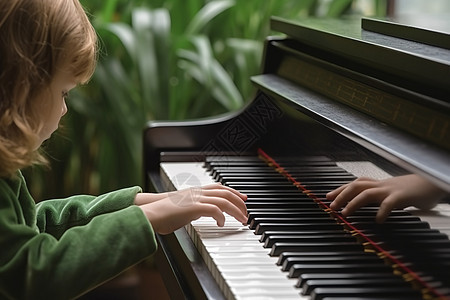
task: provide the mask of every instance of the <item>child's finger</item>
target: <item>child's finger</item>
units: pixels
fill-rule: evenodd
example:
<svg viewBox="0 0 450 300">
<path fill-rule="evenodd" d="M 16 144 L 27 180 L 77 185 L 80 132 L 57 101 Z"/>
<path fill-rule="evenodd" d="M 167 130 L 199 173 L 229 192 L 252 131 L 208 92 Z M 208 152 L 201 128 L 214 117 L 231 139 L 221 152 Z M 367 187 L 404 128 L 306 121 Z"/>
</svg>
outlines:
<svg viewBox="0 0 450 300">
<path fill-rule="evenodd" d="M 200 203 L 207 204 L 211 204 L 217 206 L 222 212 L 226 212 L 228 214 L 232 216 L 242 223 L 246 223 L 247 221 L 247 217 L 246 210 L 243 211 L 242 209 L 226 199 L 219 197 L 202 196 L 199 200 Z"/>
<path fill-rule="evenodd" d="M 203 186 L 202 189 L 207 190 L 227 190 L 233 193 L 243 200 L 246 200 L 247 198 L 248 197 L 244 194 L 236 190 L 225 185 L 223 185 L 219 183 L 213 183 L 215 184 L 211 184 Z"/>
<path fill-rule="evenodd" d="M 212 197 L 219 197 L 225 199 L 230 202 L 241 210 L 242 213 L 246 215 L 247 213 L 246 207 L 243 199 L 235 193 L 233 193 L 233 191 L 226 189 L 216 189 L 212 190 L 202 190 L 202 194 L 203 196 Z"/>
</svg>

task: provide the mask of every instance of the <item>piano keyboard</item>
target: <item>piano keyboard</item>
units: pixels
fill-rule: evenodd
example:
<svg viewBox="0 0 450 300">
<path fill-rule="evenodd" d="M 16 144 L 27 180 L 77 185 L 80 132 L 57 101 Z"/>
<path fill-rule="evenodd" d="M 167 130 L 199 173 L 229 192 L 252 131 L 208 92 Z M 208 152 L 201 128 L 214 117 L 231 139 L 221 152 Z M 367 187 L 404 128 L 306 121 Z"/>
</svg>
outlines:
<svg viewBox="0 0 450 300">
<path fill-rule="evenodd" d="M 161 177 L 166 179 L 168 184 L 177 189 L 208 184 L 220 179 L 224 183 L 248 195 L 249 225 L 244 226 L 227 214 L 225 226 L 220 228 L 212 218 L 202 217 L 185 227 L 223 293 L 226 299 L 267 300 L 272 299 L 345 300 L 358 299 L 422 299 L 421 294 L 399 276 L 393 274 L 392 267 L 382 263 L 380 258 L 375 254 L 364 250 L 362 245 L 354 242 L 354 237 L 344 232 L 343 227 L 331 218 L 323 219 L 324 212 L 319 210 L 317 205 L 272 168 L 252 159 L 248 162 L 233 162 L 230 157 L 221 168 L 219 163 L 213 172 L 206 170 L 203 163 L 161 163 Z M 380 179 L 390 176 L 369 162 L 331 162 L 318 158 L 292 170 L 293 176 L 300 177 L 314 194 L 323 199 L 325 193 L 360 176 L 369 176 Z M 450 207 L 443 203 L 420 218 L 431 225 L 435 239 L 426 241 L 430 248 L 444 244 L 437 253 L 447 267 L 444 276 L 450 277 L 450 244 L 446 235 L 450 235 Z M 418 228 L 416 234 L 429 233 L 425 223 L 416 221 L 401 211 L 396 211 L 393 218 L 402 219 Z M 357 220 L 369 234 L 373 218 L 373 209 L 367 208 L 366 213 Z M 448 281 L 444 284 L 437 280 L 424 276 L 436 290 L 448 296 Z M 421 215 L 421 211 L 408 207 L 412 215 Z M 393 255 L 397 258 L 403 254 L 394 251 Z M 266 205 L 272 201 L 277 203 L 273 205 Z M 335 232 L 336 227 L 340 228 L 340 233 Z M 323 243 L 324 235 L 328 243 Z M 264 209 L 259 205 L 265 203 Z"/>
</svg>

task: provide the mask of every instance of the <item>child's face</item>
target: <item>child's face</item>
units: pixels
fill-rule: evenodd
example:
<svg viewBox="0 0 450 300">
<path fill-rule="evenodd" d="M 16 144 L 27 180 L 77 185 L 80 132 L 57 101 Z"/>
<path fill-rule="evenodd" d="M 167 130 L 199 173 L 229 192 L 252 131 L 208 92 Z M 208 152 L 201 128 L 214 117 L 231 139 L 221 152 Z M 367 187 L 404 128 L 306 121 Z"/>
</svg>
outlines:
<svg viewBox="0 0 450 300">
<path fill-rule="evenodd" d="M 69 91 L 76 86 L 76 81 L 72 74 L 65 69 L 62 69 L 57 71 L 50 85 L 48 92 L 44 93 L 43 97 L 49 97 L 49 99 L 45 99 L 44 104 L 40 112 L 42 119 L 44 122 L 44 126 L 39 133 L 40 139 L 36 148 L 38 148 L 46 139 L 50 138 L 51 134 L 58 129 L 60 119 L 64 116 L 67 111 L 65 100 Z"/>
</svg>

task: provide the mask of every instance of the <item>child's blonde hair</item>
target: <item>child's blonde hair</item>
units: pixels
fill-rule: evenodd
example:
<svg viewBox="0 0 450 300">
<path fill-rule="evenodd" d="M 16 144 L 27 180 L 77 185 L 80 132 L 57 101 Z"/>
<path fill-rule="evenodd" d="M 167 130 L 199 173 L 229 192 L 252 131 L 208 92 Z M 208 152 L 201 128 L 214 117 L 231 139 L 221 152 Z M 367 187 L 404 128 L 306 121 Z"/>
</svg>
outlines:
<svg viewBox="0 0 450 300">
<path fill-rule="evenodd" d="M 63 65 L 68 66 L 79 83 L 85 83 L 91 76 L 95 69 L 97 44 L 97 38 L 95 32 L 78 0 L 9 0 L 0 2 L 0 177 L 10 176 L 17 170 L 38 162 L 45 163 L 45 158 L 35 149 L 38 138 L 38 132 L 43 125 L 38 113 L 43 100 L 38 97 L 49 86 L 57 68 Z"/>
</svg>

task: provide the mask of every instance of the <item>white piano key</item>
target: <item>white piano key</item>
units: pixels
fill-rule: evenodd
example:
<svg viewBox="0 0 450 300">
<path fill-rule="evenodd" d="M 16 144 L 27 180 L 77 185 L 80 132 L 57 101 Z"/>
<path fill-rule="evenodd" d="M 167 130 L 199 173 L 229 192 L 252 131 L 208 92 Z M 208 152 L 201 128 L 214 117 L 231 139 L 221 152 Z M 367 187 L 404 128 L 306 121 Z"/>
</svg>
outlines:
<svg viewBox="0 0 450 300">
<path fill-rule="evenodd" d="M 266 280 L 262 279 L 256 280 L 249 279 L 251 280 L 228 280 L 228 281 L 233 287 L 240 288 L 255 288 L 260 286 L 261 282 L 264 282 L 264 286 L 268 288 L 276 287 L 277 288 L 281 287 L 286 288 L 284 287 L 289 287 L 296 284 L 298 280 L 291 280 L 279 281 L 269 280 L 271 279 Z"/>
<path fill-rule="evenodd" d="M 422 210 L 412 207 L 405 208 L 412 214 L 418 216 L 424 221 L 428 222 L 431 228 L 440 230 L 441 232 L 446 234 L 450 237 L 450 204 L 439 204 L 431 210 Z"/>
<path fill-rule="evenodd" d="M 262 272 L 260 273 L 275 271 L 280 271 L 279 269 L 269 265 L 221 265 L 223 266 L 219 266 L 221 273 L 223 273 L 226 278 L 227 274 L 229 274 L 233 275 L 237 272 Z M 281 275 L 283 279 L 284 279 L 286 275 L 280 272 Z"/>
<path fill-rule="evenodd" d="M 299 297 L 298 295 L 296 296 L 288 296 L 284 295 L 282 299 L 280 296 L 255 295 L 243 295 L 235 298 L 237 300 L 281 300 L 279 299 L 288 300 L 307 300 L 311 298 L 309 297 L 303 296 Z"/>
<path fill-rule="evenodd" d="M 238 246 L 245 247 L 250 247 L 255 245 L 255 240 L 251 241 L 232 240 L 224 239 L 220 240 L 210 239 L 203 239 L 203 244 L 207 247 L 214 247 L 218 246 L 225 247 L 240 247 Z"/>
<path fill-rule="evenodd" d="M 193 186 L 200 186 L 210 184 L 215 182 L 209 175 L 203 167 L 203 163 L 199 162 L 177 162 L 175 163 L 162 163 L 161 166 L 162 171 L 166 174 L 167 178 L 171 181 L 177 190 L 178 190 Z"/>
<path fill-rule="evenodd" d="M 259 245 L 255 245 L 253 246 L 249 246 L 237 247 L 239 246 L 231 247 L 222 247 L 220 246 L 208 247 L 208 251 L 213 252 L 211 253 L 218 252 L 224 252 L 224 251 L 228 252 L 233 253 L 233 252 L 238 253 L 250 251 L 255 252 L 267 253 L 267 250 L 261 247 L 263 246 Z"/>
<path fill-rule="evenodd" d="M 208 232 L 210 233 L 199 233 L 198 236 L 202 239 L 213 239 L 228 240 L 249 241 L 259 241 L 259 240 L 258 236 L 250 235 L 241 235 L 229 234 L 228 232 L 224 232 L 216 233 Z"/>
<path fill-rule="evenodd" d="M 295 284 L 297 283 L 297 279 L 283 278 L 285 279 L 267 277 L 261 278 L 256 275 L 251 278 L 247 278 L 243 275 L 239 276 L 234 276 L 237 278 L 232 278 L 232 275 L 224 274 L 225 282 L 230 285 L 232 290 L 237 290 L 244 291 L 247 289 L 259 289 L 258 294 L 264 291 L 263 295 L 268 295 L 267 289 L 273 289 L 282 290 L 286 293 L 284 294 L 298 297 L 300 290 L 295 288 Z M 242 291 L 239 295 L 243 295 Z"/>
<path fill-rule="evenodd" d="M 269 249 L 265 249 L 259 241 L 259 236 L 255 235 L 248 227 L 241 224 L 232 217 L 225 214 L 226 221 L 224 227 L 218 227 L 214 218 L 202 217 L 187 225 L 186 229 L 218 284 L 227 299 L 256 299 L 261 300 L 268 299 L 310 299 L 300 297 L 300 290 L 294 287 L 296 281 L 289 280 L 276 264 L 277 259 L 269 256 Z M 202 185 L 214 182 L 206 172 L 200 163 L 164 163 L 160 165 L 168 178 L 177 178 L 173 184 L 177 189 L 188 187 L 187 182 L 195 182 Z M 246 286 L 238 284 L 234 285 L 240 282 L 248 282 Z M 267 288 L 270 282 L 273 288 Z"/>
<path fill-rule="evenodd" d="M 241 253 L 225 252 L 214 252 L 216 253 L 211 253 L 211 257 L 213 258 L 222 259 L 230 258 L 237 259 L 249 259 L 261 257 L 262 256 L 258 253 L 251 253 L 245 252 Z"/>
<path fill-rule="evenodd" d="M 251 296 L 255 297 L 257 295 L 269 297 L 271 296 L 274 297 L 278 297 L 278 299 L 284 299 L 284 296 L 297 296 L 297 300 L 298 298 L 298 293 L 297 295 L 293 294 L 292 295 L 288 289 L 287 291 L 288 286 L 279 287 L 275 286 L 262 286 L 254 288 L 250 287 L 231 287 L 232 291 L 235 291 L 235 293 L 243 297 L 247 296 Z"/>
<path fill-rule="evenodd" d="M 212 260 L 221 265 L 233 266 L 234 265 L 241 266 L 245 265 L 246 266 L 257 266 L 263 264 L 269 263 L 275 265 L 277 261 L 277 259 L 276 258 L 266 257 L 262 256 L 262 257 L 240 259 L 238 258 L 221 258 L 213 257 Z"/>
<path fill-rule="evenodd" d="M 344 161 L 340 162 L 336 162 L 337 165 L 357 177 L 368 177 L 380 180 L 388 178 L 392 176 L 372 163 L 365 161 Z"/>
<path fill-rule="evenodd" d="M 254 280 L 262 282 L 269 281 L 273 281 L 282 279 L 285 280 L 291 280 L 295 283 L 294 284 L 298 281 L 295 279 L 291 279 L 287 277 L 282 277 L 269 273 L 270 274 L 265 274 L 253 272 L 244 273 L 240 272 L 229 272 L 227 275 L 227 280 L 231 282 L 232 281 L 240 281 L 244 282 Z"/>
</svg>

